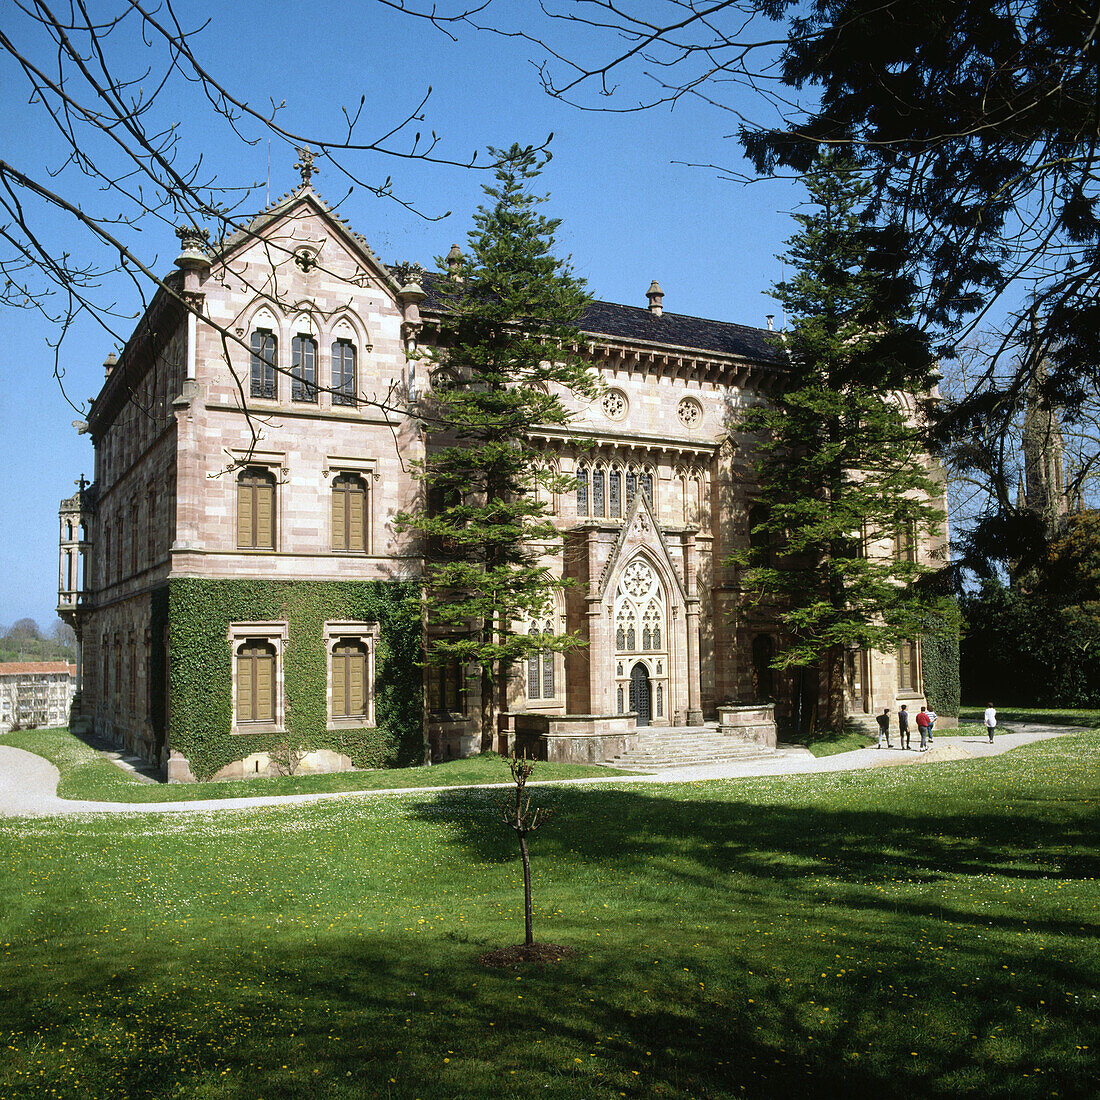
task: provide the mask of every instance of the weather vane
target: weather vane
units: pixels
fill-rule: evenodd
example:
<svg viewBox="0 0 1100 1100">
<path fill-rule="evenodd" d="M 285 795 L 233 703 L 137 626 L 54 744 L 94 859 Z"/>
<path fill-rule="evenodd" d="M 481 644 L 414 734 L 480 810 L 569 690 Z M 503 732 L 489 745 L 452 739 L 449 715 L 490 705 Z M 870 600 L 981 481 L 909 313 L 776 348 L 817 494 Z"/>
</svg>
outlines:
<svg viewBox="0 0 1100 1100">
<path fill-rule="evenodd" d="M 308 147 L 300 147 L 296 149 L 300 160 L 294 166 L 295 169 L 301 171 L 302 181 L 302 185 L 309 185 L 313 174 L 320 172 L 320 168 L 315 166 L 314 162 L 316 154 L 311 151 Z"/>
</svg>

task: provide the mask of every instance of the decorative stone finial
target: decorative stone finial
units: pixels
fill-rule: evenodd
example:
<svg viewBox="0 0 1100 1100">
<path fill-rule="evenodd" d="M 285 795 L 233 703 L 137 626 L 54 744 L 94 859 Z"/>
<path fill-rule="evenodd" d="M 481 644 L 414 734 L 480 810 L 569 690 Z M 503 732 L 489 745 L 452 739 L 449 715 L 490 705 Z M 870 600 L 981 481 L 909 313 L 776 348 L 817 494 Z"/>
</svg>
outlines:
<svg viewBox="0 0 1100 1100">
<path fill-rule="evenodd" d="M 453 243 L 446 257 L 447 267 L 452 276 L 457 274 L 462 264 L 463 259 L 463 255 L 458 244 Z"/>
<path fill-rule="evenodd" d="M 649 300 L 649 310 L 656 316 L 661 316 L 663 312 L 663 299 L 664 293 L 656 280 L 653 280 L 649 289 L 646 295 Z"/>
<path fill-rule="evenodd" d="M 424 273 L 423 266 L 413 262 L 403 262 L 394 266 L 393 271 L 400 285 L 399 293 L 402 299 L 408 299 L 423 300 L 426 296 L 421 285 Z"/>
<path fill-rule="evenodd" d="M 109 377 L 117 363 L 117 358 L 113 353 L 109 353 L 104 362 L 105 377 Z"/>
<path fill-rule="evenodd" d="M 177 266 L 185 270 L 208 267 L 210 263 L 209 254 L 209 230 L 188 224 L 176 227 L 176 234 L 182 244 L 182 250 L 175 262 Z"/>
<path fill-rule="evenodd" d="M 302 185 L 310 185 L 312 175 L 320 172 L 320 168 L 315 166 L 314 162 L 316 155 L 308 147 L 300 147 L 296 149 L 299 160 L 294 166 L 295 169 L 300 171 L 302 179 Z"/>
</svg>

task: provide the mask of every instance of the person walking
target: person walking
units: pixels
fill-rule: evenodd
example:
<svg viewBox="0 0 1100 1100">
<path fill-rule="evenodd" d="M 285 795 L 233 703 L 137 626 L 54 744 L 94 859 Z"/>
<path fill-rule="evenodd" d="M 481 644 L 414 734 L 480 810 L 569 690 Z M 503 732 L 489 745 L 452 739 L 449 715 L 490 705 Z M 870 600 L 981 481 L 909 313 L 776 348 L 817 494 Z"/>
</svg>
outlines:
<svg viewBox="0 0 1100 1100">
<path fill-rule="evenodd" d="M 880 731 L 879 741 L 877 748 L 882 749 L 884 740 L 887 748 L 893 748 L 890 739 L 890 713 L 889 708 L 884 708 L 883 713 L 877 717 L 877 721 Z"/>
<path fill-rule="evenodd" d="M 984 713 L 984 723 L 987 731 L 989 743 L 994 743 L 994 731 L 997 725 L 996 712 L 992 703 L 989 703 Z"/>
<path fill-rule="evenodd" d="M 915 720 L 920 734 L 920 752 L 927 751 L 929 738 L 928 735 L 930 723 L 929 717 L 926 710 L 923 706 L 917 715 Z"/>
<path fill-rule="evenodd" d="M 929 707 L 927 711 L 929 719 L 928 734 L 928 740 L 930 746 L 934 740 L 932 735 L 938 715 Z"/>
<path fill-rule="evenodd" d="M 911 746 L 910 737 L 909 715 L 906 704 L 900 707 L 898 718 L 899 728 L 899 739 L 902 750 L 909 750 Z"/>
</svg>

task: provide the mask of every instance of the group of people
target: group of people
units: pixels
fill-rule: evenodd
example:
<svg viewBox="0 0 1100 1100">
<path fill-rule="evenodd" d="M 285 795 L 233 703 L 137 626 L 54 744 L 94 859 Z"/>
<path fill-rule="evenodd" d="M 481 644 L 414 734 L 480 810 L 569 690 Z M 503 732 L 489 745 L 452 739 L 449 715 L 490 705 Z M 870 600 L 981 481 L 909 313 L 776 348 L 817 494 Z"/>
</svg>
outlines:
<svg viewBox="0 0 1100 1100">
<path fill-rule="evenodd" d="M 937 716 L 930 708 L 921 707 L 919 713 L 914 717 L 920 736 L 919 752 L 927 751 L 933 741 L 932 733 Z M 907 705 L 903 704 L 898 712 L 898 724 L 900 747 L 904 750 L 911 749 L 911 735 Z M 884 746 L 891 748 L 890 708 L 885 708 L 882 714 L 877 717 L 880 732 L 878 746 L 879 750 Z M 997 724 L 995 707 L 989 703 L 984 714 L 984 722 L 990 745 L 994 740 L 994 731 Z"/>
<path fill-rule="evenodd" d="M 920 736 L 919 752 L 927 751 L 933 741 L 932 733 L 937 716 L 935 712 L 922 706 L 914 719 Z M 898 726 L 900 746 L 903 750 L 910 750 L 911 744 L 910 714 L 904 703 L 898 712 Z M 889 708 L 885 708 L 882 714 L 877 717 L 880 733 L 878 745 L 879 750 L 884 746 L 892 749 L 890 714 Z"/>
</svg>

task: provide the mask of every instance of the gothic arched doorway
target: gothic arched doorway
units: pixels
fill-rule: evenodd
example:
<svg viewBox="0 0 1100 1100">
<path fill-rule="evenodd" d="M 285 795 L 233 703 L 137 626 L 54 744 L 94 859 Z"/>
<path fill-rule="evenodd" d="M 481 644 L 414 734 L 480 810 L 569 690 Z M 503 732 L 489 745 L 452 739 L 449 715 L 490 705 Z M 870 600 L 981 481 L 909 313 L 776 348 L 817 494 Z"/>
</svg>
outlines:
<svg viewBox="0 0 1100 1100">
<path fill-rule="evenodd" d="M 637 714 L 636 725 L 640 727 L 649 725 L 651 718 L 651 700 L 650 681 L 647 669 L 641 661 L 633 666 L 630 676 L 630 688 L 629 697 L 630 709 Z"/>
</svg>

